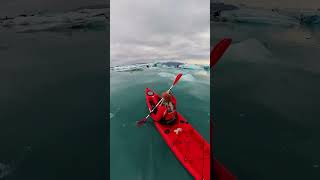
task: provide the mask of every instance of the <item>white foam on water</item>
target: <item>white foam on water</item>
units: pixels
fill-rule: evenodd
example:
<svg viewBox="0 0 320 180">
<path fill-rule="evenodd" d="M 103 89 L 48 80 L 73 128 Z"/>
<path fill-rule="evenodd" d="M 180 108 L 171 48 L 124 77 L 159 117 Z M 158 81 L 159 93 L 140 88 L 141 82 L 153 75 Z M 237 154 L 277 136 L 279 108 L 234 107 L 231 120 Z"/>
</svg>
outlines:
<svg viewBox="0 0 320 180">
<path fill-rule="evenodd" d="M 112 119 L 115 115 L 112 113 L 110 113 L 110 119 Z"/>
<path fill-rule="evenodd" d="M 4 178 L 10 174 L 12 170 L 10 166 L 6 164 L 0 162 L 0 179 Z"/>
</svg>

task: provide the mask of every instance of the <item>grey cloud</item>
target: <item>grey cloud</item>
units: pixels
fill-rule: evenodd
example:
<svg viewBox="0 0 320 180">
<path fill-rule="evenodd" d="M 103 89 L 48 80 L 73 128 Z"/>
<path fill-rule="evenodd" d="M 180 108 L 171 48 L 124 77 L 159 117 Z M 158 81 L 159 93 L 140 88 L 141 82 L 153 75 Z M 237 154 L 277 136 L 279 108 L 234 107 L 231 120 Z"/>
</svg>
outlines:
<svg viewBox="0 0 320 180">
<path fill-rule="evenodd" d="M 160 1 L 152 0 L 138 0 L 134 1 L 124 0 L 119 0 L 115 1 L 111 1 L 110 21 L 111 45 L 111 64 L 134 63 L 133 61 L 174 60 L 209 60 L 209 49 L 210 19 L 209 0 L 175 0 L 177 1 L 165 0 Z"/>
</svg>

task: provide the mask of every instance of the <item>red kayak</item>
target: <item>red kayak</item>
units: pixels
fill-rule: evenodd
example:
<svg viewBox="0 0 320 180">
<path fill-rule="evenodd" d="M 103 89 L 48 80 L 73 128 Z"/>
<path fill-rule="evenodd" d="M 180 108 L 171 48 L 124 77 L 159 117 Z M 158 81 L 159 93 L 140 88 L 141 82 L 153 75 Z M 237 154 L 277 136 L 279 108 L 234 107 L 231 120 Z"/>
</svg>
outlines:
<svg viewBox="0 0 320 180">
<path fill-rule="evenodd" d="M 177 112 L 177 119 L 173 124 L 169 125 L 160 123 L 158 118 L 156 120 L 156 111 L 150 114 L 154 121 L 154 123 L 161 136 L 162 136 L 166 143 L 177 158 L 193 177 L 197 180 L 210 180 L 210 145 L 188 122 L 181 114 Z M 160 96 L 147 87 L 145 93 L 146 97 L 146 101 L 149 111 L 151 111 L 161 98 Z M 172 95 L 173 99 L 172 100 L 175 105 L 177 100 Z"/>
</svg>

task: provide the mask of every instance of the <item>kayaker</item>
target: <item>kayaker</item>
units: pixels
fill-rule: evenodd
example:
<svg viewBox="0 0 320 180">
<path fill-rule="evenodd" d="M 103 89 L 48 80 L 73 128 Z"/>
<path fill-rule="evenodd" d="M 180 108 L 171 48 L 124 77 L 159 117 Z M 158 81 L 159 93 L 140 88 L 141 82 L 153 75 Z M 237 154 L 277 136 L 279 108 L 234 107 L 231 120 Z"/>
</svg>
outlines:
<svg viewBox="0 0 320 180">
<path fill-rule="evenodd" d="M 159 109 L 159 113 L 162 115 L 161 122 L 169 124 L 174 122 L 176 118 L 176 106 L 174 102 L 172 100 L 172 95 L 167 91 L 162 93 L 163 101 L 160 105 L 158 111 Z"/>
</svg>

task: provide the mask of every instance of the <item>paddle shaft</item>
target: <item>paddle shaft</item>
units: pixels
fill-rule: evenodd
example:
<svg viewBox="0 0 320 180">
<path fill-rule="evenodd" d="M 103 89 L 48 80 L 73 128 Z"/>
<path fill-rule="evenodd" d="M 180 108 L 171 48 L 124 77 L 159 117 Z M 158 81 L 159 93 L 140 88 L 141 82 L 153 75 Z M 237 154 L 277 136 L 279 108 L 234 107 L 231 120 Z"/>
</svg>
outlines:
<svg viewBox="0 0 320 180">
<path fill-rule="evenodd" d="M 157 107 L 161 102 L 163 102 L 164 99 L 162 97 L 161 99 L 156 105 L 150 112 L 146 117 L 146 120 L 150 115 Z M 173 85 L 171 85 L 171 86 L 167 92 L 171 92 L 170 91 L 173 87 Z"/>
<path fill-rule="evenodd" d="M 164 99 L 162 97 L 161 99 L 156 105 L 145 118 L 139 121 L 137 121 L 137 125 L 140 126 L 145 123 L 153 111 L 158 107 L 160 103 L 162 103 Z M 174 86 L 175 86 L 180 79 L 182 75 L 182 73 L 179 73 L 176 77 L 173 83 L 167 92 L 169 93 L 170 91 L 173 87 Z"/>
</svg>

